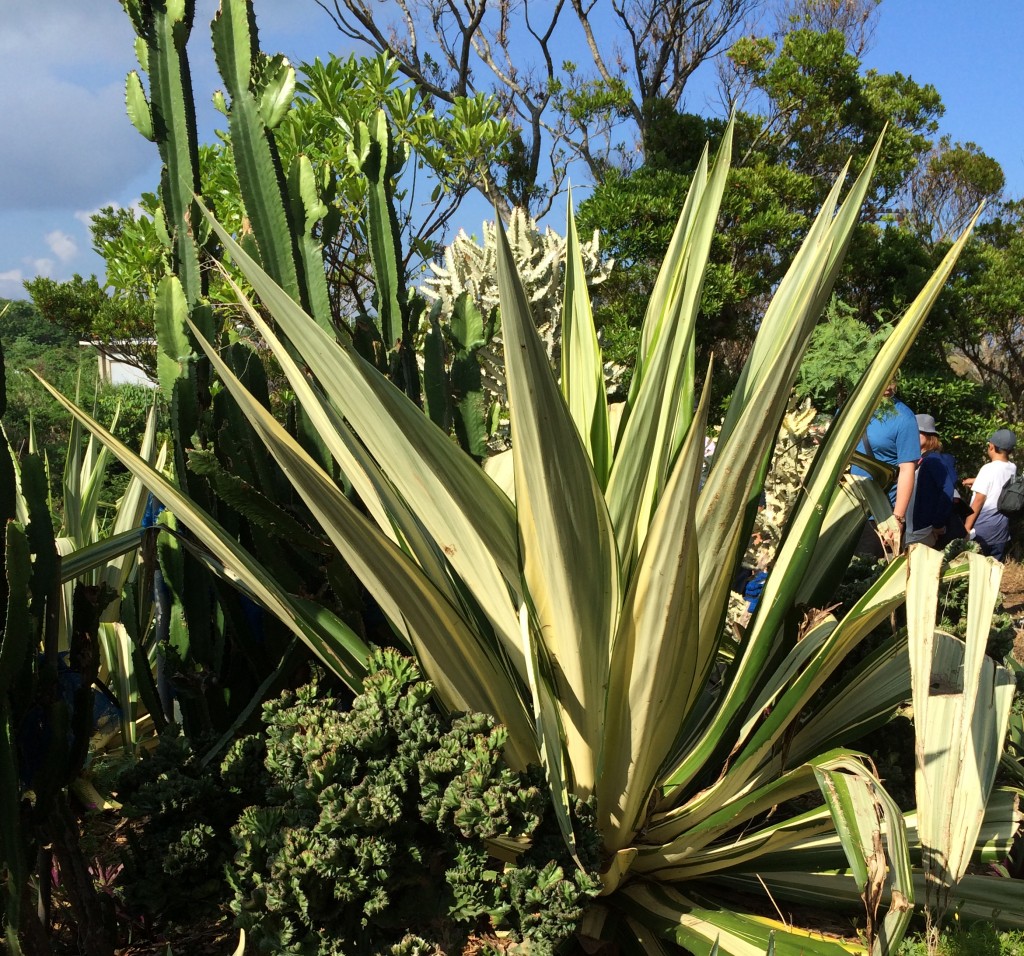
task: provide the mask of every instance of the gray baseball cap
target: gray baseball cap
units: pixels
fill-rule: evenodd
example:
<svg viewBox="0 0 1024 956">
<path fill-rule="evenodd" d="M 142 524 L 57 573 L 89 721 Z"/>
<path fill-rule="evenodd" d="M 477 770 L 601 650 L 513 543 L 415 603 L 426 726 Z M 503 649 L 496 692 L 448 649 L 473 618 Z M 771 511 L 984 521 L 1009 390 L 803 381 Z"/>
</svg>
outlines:
<svg viewBox="0 0 1024 956">
<path fill-rule="evenodd" d="M 916 419 L 918 427 L 920 433 L 937 435 L 938 433 L 935 421 L 933 416 L 926 414 L 916 414 Z"/>
<path fill-rule="evenodd" d="M 1016 442 L 1016 437 L 1014 433 L 1008 429 L 1004 428 L 1000 428 L 993 433 L 988 441 L 996 447 L 1007 451 L 1015 448 Z"/>
</svg>

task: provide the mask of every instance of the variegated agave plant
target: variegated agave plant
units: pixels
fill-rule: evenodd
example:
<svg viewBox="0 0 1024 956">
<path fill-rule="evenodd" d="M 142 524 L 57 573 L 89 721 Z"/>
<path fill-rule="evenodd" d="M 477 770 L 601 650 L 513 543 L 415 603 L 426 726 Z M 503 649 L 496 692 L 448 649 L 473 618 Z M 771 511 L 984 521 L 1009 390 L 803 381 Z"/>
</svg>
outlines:
<svg viewBox="0 0 1024 956">
<path fill-rule="evenodd" d="M 967 916 L 1021 919 L 1022 907 L 998 879 L 962 876 L 972 854 L 1000 854 L 1021 821 L 1014 794 L 991 792 L 1013 681 L 981 653 L 998 581 L 998 565 L 973 555 L 962 568 L 942 570 L 938 556 L 921 549 L 897 559 L 840 622 L 826 614 L 798 633 L 799 608 L 825 593 L 860 522 L 859 490 L 842 476 L 878 397 L 906 353 L 966 240 L 958 241 L 895 330 L 824 438 L 780 539 L 763 598 L 726 670 L 720 648 L 732 576 L 747 546 L 753 515 L 803 352 L 836 278 L 877 156 L 877 148 L 842 203 L 837 182 L 764 316 L 758 337 L 729 405 L 707 480 L 700 486 L 709 389 L 695 395 L 694 330 L 706 264 L 730 161 L 731 131 L 713 165 L 703 156 L 650 301 L 628 400 L 610 412 L 574 224 L 568 220 L 560 383 L 552 373 L 507 243 L 499 231 L 497 264 L 512 433 L 508 484 L 493 479 L 355 352 L 310 319 L 216 222 L 213 227 L 263 303 L 259 311 L 238 293 L 253 325 L 271 346 L 302 405 L 362 503 L 360 508 L 240 384 L 193 324 L 191 333 L 330 538 L 379 603 L 399 638 L 419 657 L 444 708 L 490 711 L 507 726 L 510 764 L 542 763 L 567 844 L 573 846 L 569 795 L 594 801 L 605 852 L 604 891 L 581 930 L 642 952 L 660 952 L 666 940 L 701 954 L 888 952 L 905 930 L 915 899 L 941 905 L 953 893 Z M 289 624 L 344 678 L 357 687 L 366 650 L 357 638 L 307 600 L 288 594 L 206 513 L 94 424 L 90 424 L 207 547 L 209 559 Z M 881 723 L 912 693 L 919 737 L 918 816 L 905 818 L 850 742 Z M 866 909 L 866 943 L 845 943 L 800 929 L 781 909 L 813 898 Z M 935 594 L 940 575 L 969 573 L 974 584 L 968 645 L 934 632 Z M 860 640 L 902 604 L 909 592 L 910 633 L 867 658 L 834 694 L 818 693 Z M 948 676 L 936 697 L 933 669 Z M 189 319 L 182 295 L 175 321 Z"/>
</svg>

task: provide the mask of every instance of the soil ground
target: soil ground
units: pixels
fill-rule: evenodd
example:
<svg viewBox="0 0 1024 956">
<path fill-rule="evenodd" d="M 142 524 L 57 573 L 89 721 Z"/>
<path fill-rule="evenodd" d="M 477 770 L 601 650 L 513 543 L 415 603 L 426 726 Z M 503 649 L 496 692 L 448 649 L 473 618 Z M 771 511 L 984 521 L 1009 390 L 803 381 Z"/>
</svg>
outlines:
<svg viewBox="0 0 1024 956">
<path fill-rule="evenodd" d="M 1013 618 L 1017 625 L 1013 654 L 1017 661 L 1024 663 L 1024 615 L 1024 564 L 1016 561 L 1007 561 L 1005 567 L 1001 586 L 1004 608 Z"/>
</svg>

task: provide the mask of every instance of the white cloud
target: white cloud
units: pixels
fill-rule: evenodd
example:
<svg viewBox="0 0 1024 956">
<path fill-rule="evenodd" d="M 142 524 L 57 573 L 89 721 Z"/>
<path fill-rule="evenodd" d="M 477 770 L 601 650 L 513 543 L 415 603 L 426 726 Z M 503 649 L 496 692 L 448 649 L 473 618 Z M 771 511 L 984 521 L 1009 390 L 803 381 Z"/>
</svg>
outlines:
<svg viewBox="0 0 1024 956">
<path fill-rule="evenodd" d="M 13 269 L 0 272 L 0 298 L 11 299 L 24 299 L 26 295 L 23 285 L 24 275 L 20 269 Z"/>
<path fill-rule="evenodd" d="M 113 203 L 102 204 L 91 210 L 79 210 L 74 213 L 74 218 L 81 224 L 87 228 L 91 225 L 92 217 L 102 208 L 106 205 L 109 205 L 119 209 L 118 204 Z"/>
<path fill-rule="evenodd" d="M 25 259 L 26 264 L 30 266 L 31 274 L 34 275 L 49 277 L 52 273 L 55 265 L 54 260 L 46 257 Z"/>
<path fill-rule="evenodd" d="M 61 262 L 67 262 L 76 256 L 78 251 L 78 247 L 75 241 L 66 233 L 60 230 L 55 230 L 46 234 L 44 238 L 48 246 Z"/>
<path fill-rule="evenodd" d="M 124 76 L 137 66 L 134 53 L 134 30 L 120 5 L 110 0 L 0 0 L 0 111 L 4 134 L 0 136 L 0 297 L 24 298 L 21 281 L 39 274 L 62 280 L 74 272 L 102 274 L 104 263 L 90 248 L 90 215 L 107 205 L 135 207 L 142 191 L 156 189 L 161 169 L 157 148 L 139 135 L 125 115 Z M 325 29 L 334 40 L 334 32 L 325 15 L 312 3 L 309 12 L 297 16 L 294 0 L 257 0 L 257 16 L 264 49 L 283 52 L 295 61 L 323 52 Z M 213 62 L 209 26 L 220 0 L 199 0 L 188 49 L 201 139 L 211 142 L 213 129 L 224 126 L 223 117 L 213 112 L 209 95 L 222 85 Z"/>
<path fill-rule="evenodd" d="M 106 208 L 111 208 L 115 210 L 127 209 L 134 213 L 136 217 L 144 214 L 141 204 L 142 196 L 138 196 L 124 205 L 114 200 L 102 202 L 93 208 L 86 210 L 79 210 L 74 213 L 74 218 L 88 229 L 92 227 L 92 218 Z"/>
</svg>

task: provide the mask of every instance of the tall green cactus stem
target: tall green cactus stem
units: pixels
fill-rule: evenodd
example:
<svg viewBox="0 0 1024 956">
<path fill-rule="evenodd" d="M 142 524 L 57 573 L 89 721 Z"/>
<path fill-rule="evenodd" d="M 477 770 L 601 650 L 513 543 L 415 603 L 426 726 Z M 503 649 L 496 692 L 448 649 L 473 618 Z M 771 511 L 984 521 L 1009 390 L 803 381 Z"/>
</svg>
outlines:
<svg viewBox="0 0 1024 956">
<path fill-rule="evenodd" d="M 485 391 L 479 353 L 493 338 L 496 321 L 493 309 L 486 321 L 468 294 L 463 292 L 455 301 L 447 322 L 441 322 L 441 302 L 434 303 L 423 345 L 423 379 L 426 411 L 433 421 L 446 431 L 453 432 L 462 447 L 480 461 L 486 455 L 488 434 Z"/>
<path fill-rule="evenodd" d="M 420 384 L 414 339 L 420 307 L 410 298 L 406 284 L 399 239 L 400 230 L 394 199 L 395 178 L 402 165 L 396 152 L 385 112 L 377 112 L 370 124 L 359 123 L 355 130 L 349 154 L 350 163 L 367 177 L 367 209 L 369 244 L 377 290 L 378 329 L 388 356 L 388 374 L 416 404 L 420 404 Z"/>
<path fill-rule="evenodd" d="M 205 402 L 207 367 L 206 359 L 198 359 L 185 323 L 190 316 L 206 335 L 214 335 L 212 311 L 203 303 L 207 289 L 206 275 L 200 267 L 200 247 L 195 236 L 208 235 L 195 198 L 200 188 L 197 127 L 186 45 L 192 32 L 196 0 L 121 0 L 137 34 L 136 51 L 140 67 L 149 77 L 149 98 L 147 102 L 138 73 L 129 73 L 126 98 L 129 115 L 141 133 L 156 143 L 163 163 L 160 191 L 164 215 L 163 220 L 171 246 L 171 276 L 159 284 L 154 303 L 160 385 L 170 404 L 178 479 L 187 484 L 183 447 L 200 428 L 200 406 Z"/>
<path fill-rule="evenodd" d="M 161 391 L 170 399 L 176 481 L 235 537 L 250 543 L 277 578 L 290 580 L 297 593 L 317 593 L 324 585 L 324 559 L 305 562 L 299 549 L 266 530 L 244 510 L 245 501 L 223 497 L 210 481 L 211 472 L 191 469 L 188 456 L 194 449 L 212 450 L 223 469 L 285 507 L 295 507 L 296 496 L 278 468 L 259 452 L 251 427 L 226 393 L 209 393 L 207 359 L 199 357 L 188 323 L 193 322 L 205 339 L 221 342 L 222 354 L 246 380 L 259 361 L 251 350 L 241 347 L 233 330 L 222 328 L 205 298 L 206 286 L 192 287 L 182 261 L 171 258 L 172 273 L 161 279 L 154 299 Z M 214 53 L 227 93 L 218 100 L 229 121 L 236 172 L 250 233 L 243 237 L 272 275 L 324 328 L 332 329 L 322 256 L 314 232 L 325 212 L 320 192 L 331 185 L 330 172 L 318 175 L 301 155 L 287 178 L 283 175 L 273 132 L 293 102 L 294 72 L 285 59 L 261 54 L 250 0 L 224 0 L 212 26 Z M 208 568 L 169 537 L 161 539 L 160 560 L 173 602 L 169 646 L 182 665 L 175 677 L 186 723 L 197 732 L 223 727 L 260 687 L 267 671 L 279 666 L 285 634 L 277 624 L 253 626 L 246 616 L 253 610 L 235 593 L 211 589 Z M 192 142 L 195 130 L 191 90 L 169 97 L 164 77 L 175 55 L 182 91 L 191 84 L 184 49 L 161 42 L 161 25 L 172 21 L 180 25 L 175 37 L 183 44 L 194 15 L 195 0 L 123 0 L 139 38 L 136 44 L 141 68 L 150 75 L 150 104 L 146 102 L 139 77 L 129 81 L 128 109 L 139 130 L 157 141 L 165 164 L 164 184 L 188 181 L 193 206 L 174 204 L 163 194 L 167 239 L 190 236 L 200 253 L 209 235 L 208 227 L 193 216 L 199 174 Z M 319 440 L 300 414 L 293 425 L 307 447 Z M 172 119 L 161 122 L 161 108 Z"/>
<path fill-rule="evenodd" d="M 130 117 L 143 135 L 156 142 L 164 165 L 161 183 L 161 195 L 172 235 L 174 271 L 180 276 L 188 304 L 194 305 L 205 295 L 206 281 L 200 266 L 198 250 L 190 230 L 202 221 L 194 198 L 200 189 L 196 118 L 186 46 L 193 26 L 195 7 L 194 0 L 122 0 L 122 5 L 130 17 L 140 41 L 136 45 L 140 66 L 149 75 L 150 95 L 147 104 L 138 73 L 129 74 L 126 98 Z"/>
<path fill-rule="evenodd" d="M 272 131 L 279 124 L 293 101 L 296 80 L 294 67 L 281 55 L 269 57 L 259 50 L 257 26 L 251 0 L 224 0 L 213 22 L 212 31 L 215 59 L 231 100 L 227 113 L 239 186 L 264 268 L 286 292 L 326 329 L 331 329 L 329 301 L 321 251 L 313 236 L 313 228 L 327 211 L 320 199 L 311 165 L 302 155 L 295 159 L 286 179 Z"/>
</svg>

